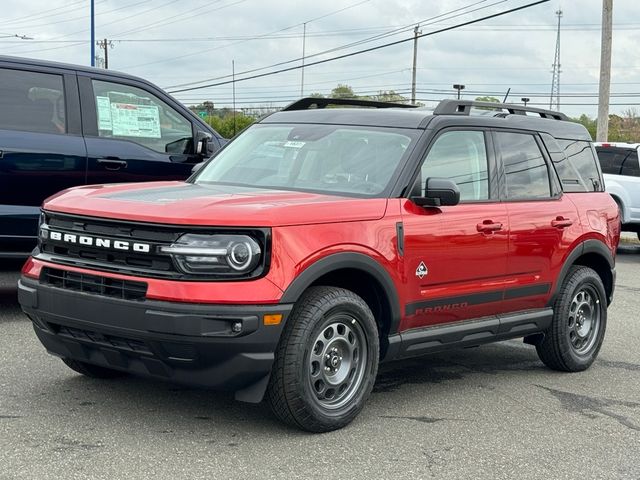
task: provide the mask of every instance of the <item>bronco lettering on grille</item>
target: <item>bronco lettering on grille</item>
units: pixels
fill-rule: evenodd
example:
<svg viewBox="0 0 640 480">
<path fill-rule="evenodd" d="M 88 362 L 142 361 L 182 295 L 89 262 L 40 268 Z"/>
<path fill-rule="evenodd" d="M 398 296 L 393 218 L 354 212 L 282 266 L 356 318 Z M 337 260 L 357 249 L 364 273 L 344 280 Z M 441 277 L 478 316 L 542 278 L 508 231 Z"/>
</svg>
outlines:
<svg viewBox="0 0 640 480">
<path fill-rule="evenodd" d="M 96 237 L 59 232 L 55 231 L 49 231 L 49 238 L 54 241 L 73 244 L 79 244 L 85 246 L 92 246 L 100 248 L 104 248 L 125 251 L 131 251 L 143 253 L 149 253 L 151 250 L 151 245 L 146 243 L 123 241 L 125 240 L 114 240 L 107 238 Z"/>
</svg>

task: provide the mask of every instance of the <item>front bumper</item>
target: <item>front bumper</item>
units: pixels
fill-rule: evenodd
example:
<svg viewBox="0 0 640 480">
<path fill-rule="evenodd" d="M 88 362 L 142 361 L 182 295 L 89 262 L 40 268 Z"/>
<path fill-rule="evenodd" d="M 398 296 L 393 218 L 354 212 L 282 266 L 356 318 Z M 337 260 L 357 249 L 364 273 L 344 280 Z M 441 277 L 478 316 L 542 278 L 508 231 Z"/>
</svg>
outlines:
<svg viewBox="0 0 640 480">
<path fill-rule="evenodd" d="M 192 304 L 147 300 L 123 300 L 51 286 L 23 276 L 18 285 L 18 297 L 22 308 L 32 321 L 37 337 L 51 354 L 132 373 L 197 386 L 234 391 L 237 399 L 258 403 L 264 395 L 279 338 L 293 305 L 287 304 L 263 305 L 214 305 Z M 263 325 L 263 315 L 281 313 L 283 318 L 279 325 Z M 234 332 L 233 325 L 240 323 L 242 327 L 239 332 Z"/>
</svg>

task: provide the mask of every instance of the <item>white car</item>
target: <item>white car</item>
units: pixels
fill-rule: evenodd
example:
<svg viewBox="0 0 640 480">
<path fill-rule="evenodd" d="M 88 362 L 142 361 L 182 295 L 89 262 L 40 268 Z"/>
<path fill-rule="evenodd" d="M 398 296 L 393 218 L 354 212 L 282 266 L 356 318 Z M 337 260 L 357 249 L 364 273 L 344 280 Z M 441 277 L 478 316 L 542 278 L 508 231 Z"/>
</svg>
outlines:
<svg viewBox="0 0 640 480">
<path fill-rule="evenodd" d="M 640 167 L 639 163 L 640 143 L 600 143 L 595 144 L 604 178 L 606 189 L 619 205 L 622 219 L 622 230 L 636 232 L 640 240 Z"/>
</svg>

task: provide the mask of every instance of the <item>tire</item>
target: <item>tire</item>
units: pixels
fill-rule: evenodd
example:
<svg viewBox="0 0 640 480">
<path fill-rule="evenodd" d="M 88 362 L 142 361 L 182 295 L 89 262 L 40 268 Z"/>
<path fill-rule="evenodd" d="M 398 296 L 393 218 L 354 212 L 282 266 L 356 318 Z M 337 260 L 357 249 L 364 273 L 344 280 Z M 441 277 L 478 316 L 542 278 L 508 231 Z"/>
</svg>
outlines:
<svg viewBox="0 0 640 480">
<path fill-rule="evenodd" d="M 115 378 L 125 376 L 127 373 L 83 362 L 67 358 L 63 358 L 62 360 L 68 367 L 77 372 L 90 378 L 105 379 Z"/>
<path fill-rule="evenodd" d="M 561 288 L 553 307 L 553 319 L 550 327 L 545 333 L 544 339 L 536 348 L 539 357 L 547 367 L 559 371 L 576 372 L 586 370 L 595 360 L 599 352 L 605 335 L 607 318 L 607 297 L 601 278 L 592 268 L 581 266 L 572 266 Z"/>
<path fill-rule="evenodd" d="M 312 287 L 306 291 L 296 304 L 284 330 L 276 355 L 267 392 L 267 400 L 276 416 L 288 425 L 311 432 L 326 432 L 341 428 L 349 424 L 361 411 L 372 390 L 376 378 L 379 359 L 379 347 L 378 330 L 373 314 L 363 299 L 347 289 L 329 287 Z"/>
</svg>

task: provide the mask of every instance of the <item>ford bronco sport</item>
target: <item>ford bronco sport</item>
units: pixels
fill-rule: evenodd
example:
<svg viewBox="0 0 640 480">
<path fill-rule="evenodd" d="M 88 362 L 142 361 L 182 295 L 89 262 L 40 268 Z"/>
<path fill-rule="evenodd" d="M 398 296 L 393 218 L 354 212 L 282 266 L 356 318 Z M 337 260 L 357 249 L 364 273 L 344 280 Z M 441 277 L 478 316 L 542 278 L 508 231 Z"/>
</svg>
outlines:
<svg viewBox="0 0 640 480">
<path fill-rule="evenodd" d="M 602 345 L 615 279 L 614 258 L 621 230 L 617 204 L 604 190 L 601 172 L 586 128 L 570 122 L 561 113 L 513 105 L 444 100 L 432 111 L 366 101 L 303 99 L 263 119 L 238 136 L 187 181 L 76 187 L 49 198 L 43 205 L 38 246 L 24 267 L 18 297 L 42 344 L 75 371 L 96 378 L 130 373 L 233 391 L 237 400 L 260 402 L 265 397 L 278 418 L 298 428 L 319 432 L 345 427 L 361 411 L 374 385 L 379 362 L 521 337 L 535 347 L 542 362 L 552 369 L 573 372 L 590 367 Z M 333 104 L 361 108 L 323 108 Z"/>
</svg>

